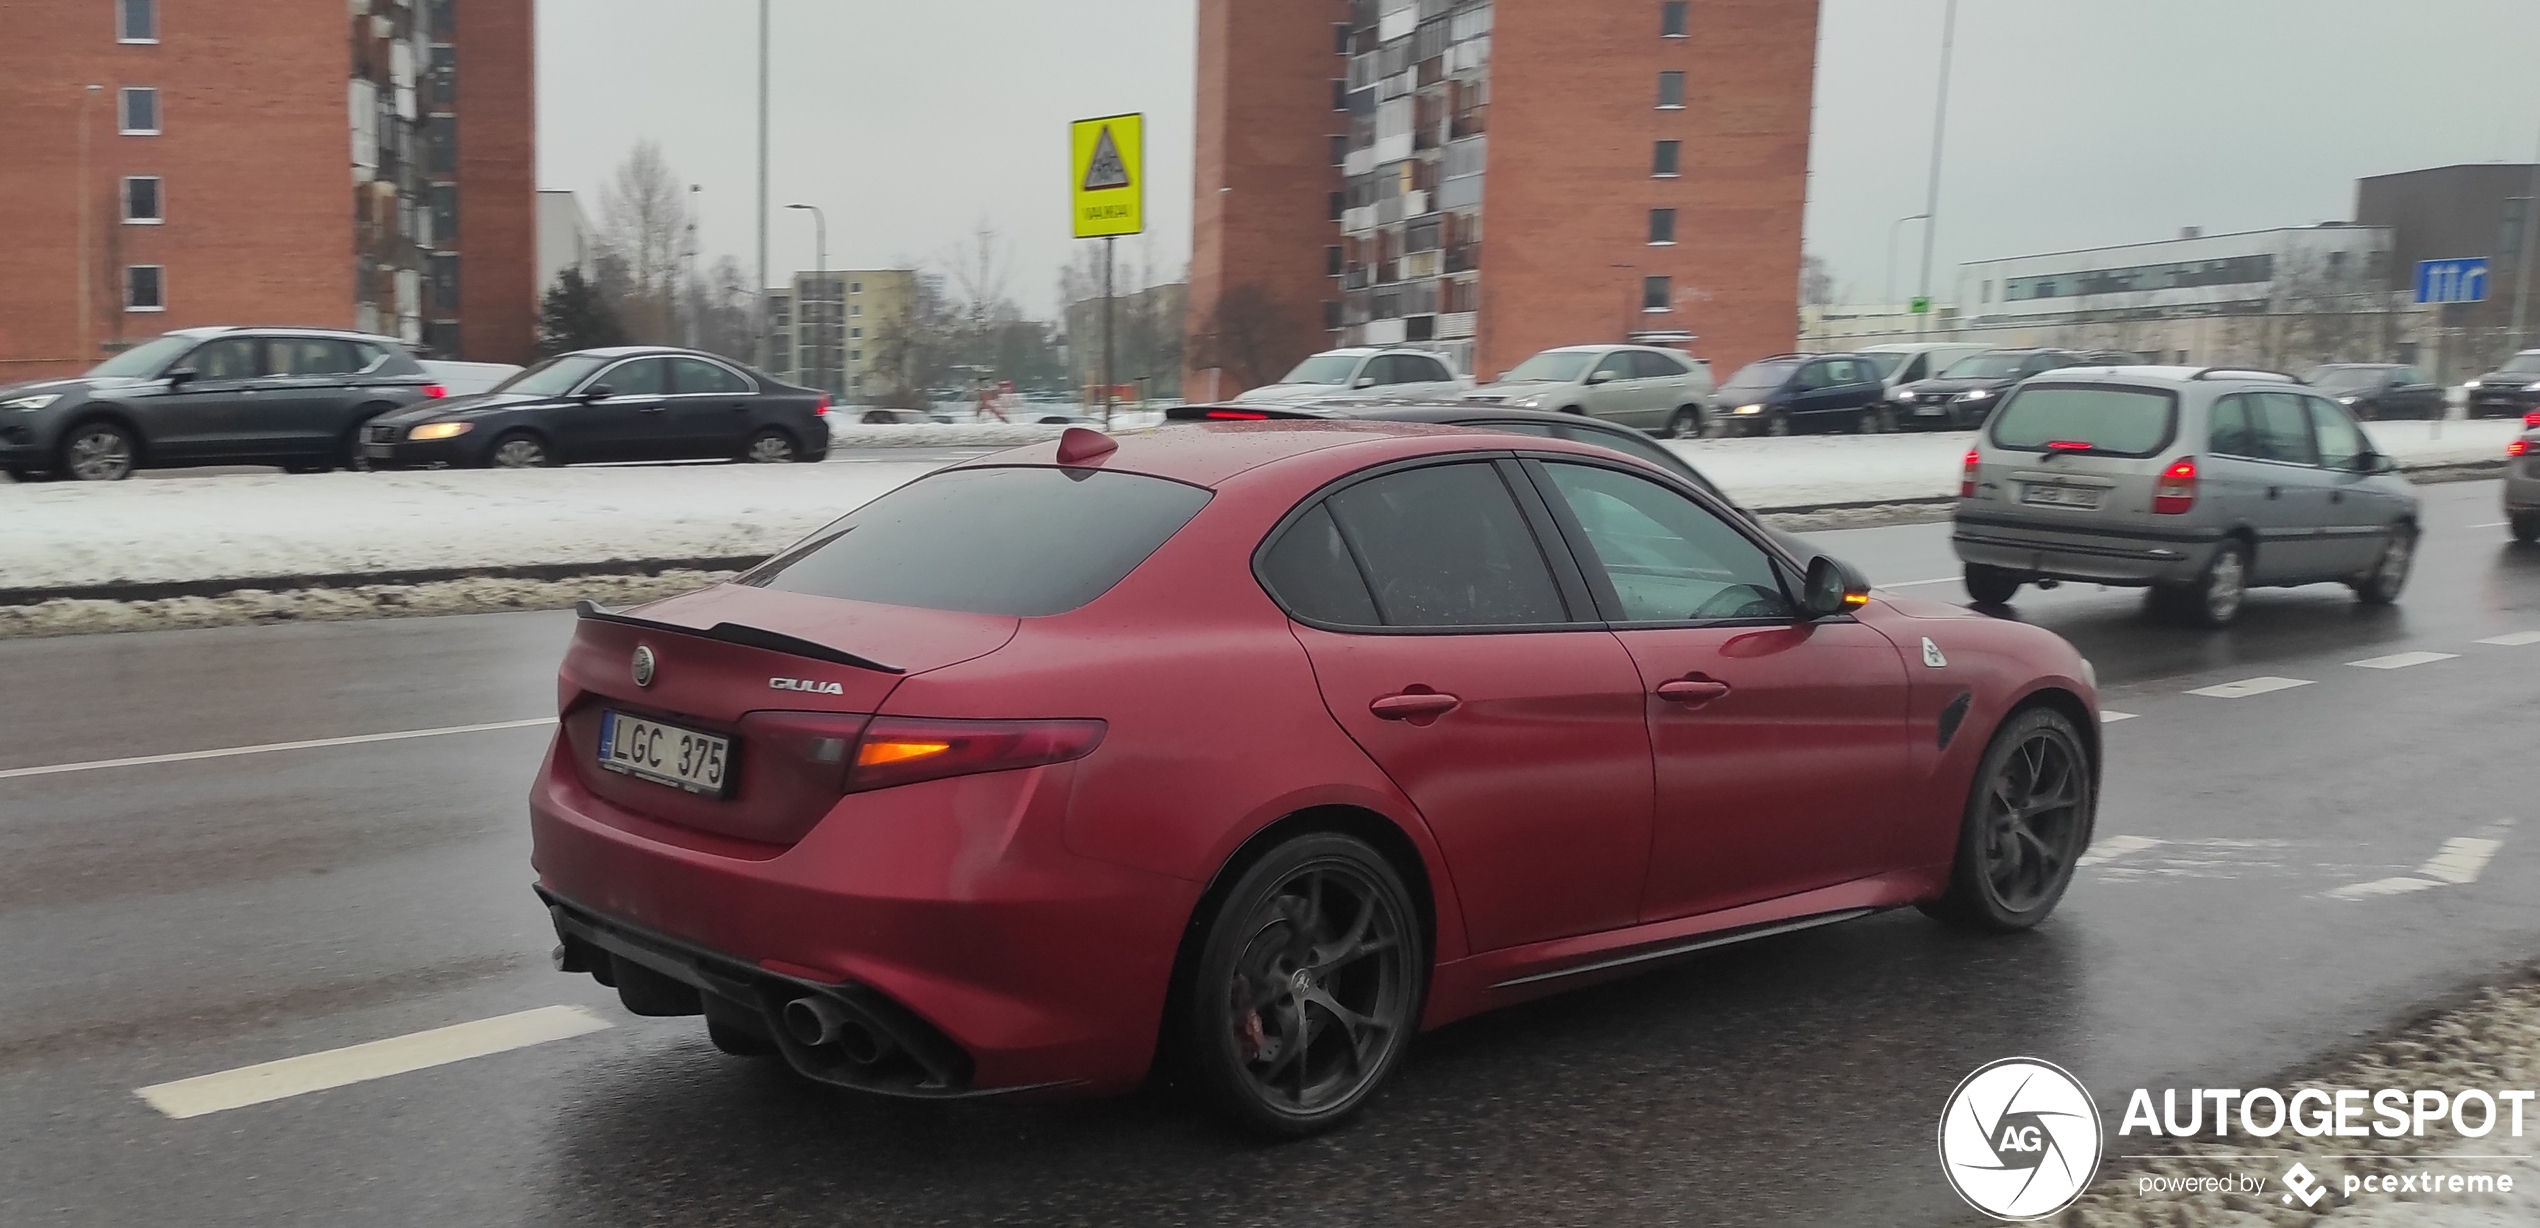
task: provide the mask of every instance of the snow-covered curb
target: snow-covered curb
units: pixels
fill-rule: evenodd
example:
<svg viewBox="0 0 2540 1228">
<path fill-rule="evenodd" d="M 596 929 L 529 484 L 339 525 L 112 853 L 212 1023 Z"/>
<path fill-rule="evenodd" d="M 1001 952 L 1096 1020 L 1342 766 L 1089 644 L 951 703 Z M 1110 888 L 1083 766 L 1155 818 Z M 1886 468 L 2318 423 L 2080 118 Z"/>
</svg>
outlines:
<svg viewBox="0 0 2540 1228">
<path fill-rule="evenodd" d="M 585 598 L 611 607 L 659 599 L 719 582 L 737 573 L 726 571 L 672 570 L 655 575 L 604 575 L 555 580 L 480 577 L 407 585 L 364 585 L 340 588 L 244 589 L 220 594 L 135 601 L 60 599 L 0 608 L 0 639 L 303 621 L 333 621 L 566 608 Z"/>
</svg>

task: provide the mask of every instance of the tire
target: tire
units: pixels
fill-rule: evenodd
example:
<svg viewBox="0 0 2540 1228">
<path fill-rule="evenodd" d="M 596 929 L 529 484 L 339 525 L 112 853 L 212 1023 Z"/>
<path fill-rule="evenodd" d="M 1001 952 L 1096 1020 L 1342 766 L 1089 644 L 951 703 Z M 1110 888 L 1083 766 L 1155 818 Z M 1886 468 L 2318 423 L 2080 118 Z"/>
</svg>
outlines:
<svg viewBox="0 0 2540 1228">
<path fill-rule="evenodd" d="M 802 458 L 792 434 L 780 429 L 771 427 L 762 429 L 751 437 L 740 459 L 750 463 L 792 463 Z"/>
<path fill-rule="evenodd" d="M 485 453 L 482 463 L 485 467 L 502 468 L 522 468 L 553 467 L 556 463 L 542 438 L 527 431 L 515 431 L 499 437 Z"/>
<path fill-rule="evenodd" d="M 2516 543 L 2528 545 L 2540 539 L 2540 512 L 2511 513 L 2508 524 L 2511 537 Z M 27 479 L 20 477 L 21 482 Z"/>
<path fill-rule="evenodd" d="M 295 475 L 311 475 L 331 472 L 338 466 L 332 462 L 320 461 L 286 462 L 282 467 L 285 473 Z"/>
<path fill-rule="evenodd" d="M 1559 412 L 1566 414 L 1577 416 L 1585 416 L 1585 411 L 1582 406 L 1574 405 L 1569 405 L 1561 408 Z"/>
<path fill-rule="evenodd" d="M 2239 538 L 2225 538 L 2198 577 L 2186 585 L 2155 590 L 2156 599 L 2164 602 L 2170 614 L 2191 625 L 2212 629 L 2227 627 L 2237 620 L 2245 603 L 2249 557 L 2248 545 Z"/>
<path fill-rule="evenodd" d="M 1761 427 L 1762 433 L 1774 437 L 1787 437 L 1797 432 L 1796 428 L 1786 413 L 1779 411 L 1769 411 Z"/>
<path fill-rule="evenodd" d="M 1980 564 L 1969 563 L 1964 566 L 1963 582 L 1968 593 L 1977 604 L 1992 606 L 2006 605 L 2024 583 L 2019 574 L 2008 570 Z"/>
<path fill-rule="evenodd" d="M 74 426 L 63 438 L 59 446 L 59 461 L 55 469 L 56 474 L 78 481 L 113 481 L 127 479 L 137 466 L 138 445 L 130 431 L 110 421 L 92 420 Z"/>
<path fill-rule="evenodd" d="M 2069 718 L 2049 706 L 2018 711 L 1996 731 L 1977 768 L 1963 816 L 1948 888 L 1940 898 L 1921 905 L 1926 914 L 1953 925 L 1999 934 L 2030 929 L 2050 915 L 2069 885 L 2074 868 L 2091 841 L 2095 820 L 2095 787 L 2086 743 Z"/>
<path fill-rule="evenodd" d="M 1684 406 L 1678 408 L 1670 418 L 1663 432 L 1663 438 L 1702 438 L 1705 426 L 1701 411 L 1695 406 Z"/>
<path fill-rule="evenodd" d="M 1178 1000 L 1180 1018 L 1172 1025 L 1182 1058 L 1214 1110 L 1248 1130 L 1276 1137 L 1300 1137 L 1331 1128 L 1358 1110 L 1399 1062 L 1423 1007 L 1430 964 L 1412 898 L 1391 866 L 1372 847 L 1347 835 L 1317 832 L 1277 845 L 1244 871 L 1207 917 Z"/>
<path fill-rule="evenodd" d="M 2394 603 L 2411 575 L 2417 534 L 2412 525 L 2394 526 L 2372 570 L 2350 583 L 2361 603 L 2385 606 Z"/>
</svg>

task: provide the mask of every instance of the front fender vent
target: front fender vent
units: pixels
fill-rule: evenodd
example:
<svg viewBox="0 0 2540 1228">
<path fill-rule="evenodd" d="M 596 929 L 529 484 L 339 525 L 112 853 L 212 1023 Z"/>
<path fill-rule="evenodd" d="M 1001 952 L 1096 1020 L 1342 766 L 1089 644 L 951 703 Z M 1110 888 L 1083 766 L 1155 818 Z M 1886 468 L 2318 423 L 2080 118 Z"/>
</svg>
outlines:
<svg viewBox="0 0 2540 1228">
<path fill-rule="evenodd" d="M 1971 691 L 1962 691 L 1942 708 L 1938 716 L 1937 731 L 1937 747 L 1944 752 L 1949 746 L 1962 725 L 1971 707 L 1972 695 Z"/>
</svg>

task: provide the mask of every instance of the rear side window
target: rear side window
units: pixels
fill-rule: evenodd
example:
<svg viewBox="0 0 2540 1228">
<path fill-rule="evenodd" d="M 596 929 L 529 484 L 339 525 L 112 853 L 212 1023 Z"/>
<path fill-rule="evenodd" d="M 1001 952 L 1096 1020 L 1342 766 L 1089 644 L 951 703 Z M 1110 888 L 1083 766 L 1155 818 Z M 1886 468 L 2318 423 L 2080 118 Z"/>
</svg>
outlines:
<svg viewBox="0 0 2540 1228">
<path fill-rule="evenodd" d="M 1686 374 L 1686 369 L 1682 363 L 1670 356 L 1656 351 L 1635 351 L 1633 357 L 1639 375 L 1644 378 L 1674 378 Z"/>
<path fill-rule="evenodd" d="M 950 470 L 917 480 L 862 506 L 738 581 L 767 589 L 927 609 L 1031 617 L 1059 614 L 1080 607 L 1111 589 L 1192 518 L 1211 497 L 1202 488 L 1136 474 L 1017 467 Z"/>
<path fill-rule="evenodd" d="M 668 392 L 667 363 L 659 358 L 647 358 L 622 363 L 602 374 L 595 386 L 606 385 L 614 396 L 658 396 Z"/>
<path fill-rule="evenodd" d="M 717 364 L 698 359 L 681 357 L 670 360 L 673 374 L 673 386 L 677 392 L 691 394 L 739 394 L 748 392 L 748 385 L 740 376 Z"/>
<path fill-rule="evenodd" d="M 1355 484 L 1325 501 L 1338 532 L 1362 572 L 1377 616 L 1385 626 L 1451 628 L 1553 624 L 1568 616 L 1540 546 L 1496 468 L 1488 463 L 1457 463 L 1398 472 Z"/>
<path fill-rule="evenodd" d="M 2102 453 L 2146 458 L 2159 452 L 2172 438 L 2177 398 L 2167 391 L 2124 387 L 2021 384 L 1996 413 L 1989 428 L 1994 444 L 2010 450 L 2044 451 L 2051 442 L 2088 444 Z"/>
<path fill-rule="evenodd" d="M 268 357 L 274 374 L 303 377 L 350 374 L 362 369 L 363 365 L 353 344 L 339 339 L 278 337 L 269 340 Z"/>
<path fill-rule="evenodd" d="M 2243 398 L 2249 409 L 2254 455 L 2263 459 L 2306 465 L 2318 464 L 2312 441 L 2303 397 L 2293 393 L 2264 392 L 2248 394 Z"/>
<path fill-rule="evenodd" d="M 1263 558 L 1262 578 L 1268 590 L 1295 615 L 1306 620 L 1346 626 L 1376 626 L 1381 624 L 1363 576 L 1326 506 L 1318 505 L 1296 520 Z"/>
</svg>

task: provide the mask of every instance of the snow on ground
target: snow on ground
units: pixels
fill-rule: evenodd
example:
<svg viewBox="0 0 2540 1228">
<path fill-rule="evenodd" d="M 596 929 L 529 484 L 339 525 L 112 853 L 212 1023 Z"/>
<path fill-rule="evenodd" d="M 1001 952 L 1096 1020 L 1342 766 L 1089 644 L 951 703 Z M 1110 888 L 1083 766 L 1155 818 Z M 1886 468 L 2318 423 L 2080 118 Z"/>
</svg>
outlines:
<svg viewBox="0 0 2540 1228">
<path fill-rule="evenodd" d="M 905 461 L 864 455 L 804 466 L 680 465 L 286 476 L 279 473 L 160 478 L 105 484 L 0 484 L 0 589 L 536 564 L 743 557 L 770 553 L 843 512 L 948 460 L 920 446 Z M 1952 493 L 1970 434 L 1962 433 L 1681 441 L 1670 444 L 1736 498 L 1756 509 L 1930 498 Z M 2518 422 L 2470 422 L 2378 424 L 2370 428 L 2379 446 L 2410 466 L 2499 459 Z M 1055 433 L 1053 428 L 964 426 L 856 426 L 855 432 L 907 432 L 889 439 L 939 448 L 979 446 L 966 432 L 1011 430 Z"/>
</svg>

